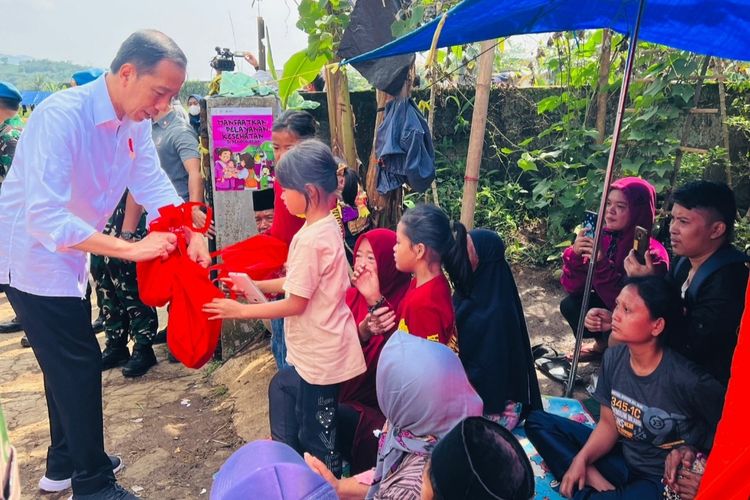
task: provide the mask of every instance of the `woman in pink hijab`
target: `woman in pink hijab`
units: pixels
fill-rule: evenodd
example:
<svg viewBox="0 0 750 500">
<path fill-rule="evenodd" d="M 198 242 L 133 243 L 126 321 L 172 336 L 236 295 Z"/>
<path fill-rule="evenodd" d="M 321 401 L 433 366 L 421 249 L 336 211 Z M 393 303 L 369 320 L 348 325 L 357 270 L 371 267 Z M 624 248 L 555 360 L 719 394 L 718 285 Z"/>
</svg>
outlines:
<svg viewBox="0 0 750 500">
<path fill-rule="evenodd" d="M 651 235 L 656 211 L 656 193 L 654 187 L 645 180 L 635 177 L 626 177 L 613 182 L 607 198 L 603 231 L 597 256 L 589 309 L 596 307 L 613 310 L 615 299 L 623 288 L 623 281 L 625 277 L 624 260 L 633 248 L 635 226 L 641 226 Z M 585 236 L 582 229 L 578 234 L 573 245 L 564 251 L 561 283 L 568 295 L 560 304 L 561 312 L 575 333 L 583 299 L 582 295 L 593 245 L 593 238 Z M 607 345 L 607 340 L 601 333 L 584 330 L 584 338 L 595 338 L 595 343 L 582 348 L 579 361 L 592 361 L 600 358 Z M 668 271 L 669 257 L 664 247 L 654 238 L 650 238 L 649 253 L 655 268 L 661 275 Z"/>
</svg>

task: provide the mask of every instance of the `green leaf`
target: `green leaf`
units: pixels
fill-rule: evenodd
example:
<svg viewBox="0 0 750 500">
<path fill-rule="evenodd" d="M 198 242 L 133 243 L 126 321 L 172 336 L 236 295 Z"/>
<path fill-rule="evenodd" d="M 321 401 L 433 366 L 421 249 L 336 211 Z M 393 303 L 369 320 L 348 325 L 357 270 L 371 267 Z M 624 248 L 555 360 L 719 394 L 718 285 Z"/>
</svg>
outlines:
<svg viewBox="0 0 750 500">
<path fill-rule="evenodd" d="M 537 113 L 542 114 L 547 112 L 556 110 L 560 106 L 562 102 L 562 98 L 558 96 L 550 96 L 541 100 L 537 105 Z"/>
<path fill-rule="evenodd" d="M 318 108 L 321 104 L 318 102 L 304 99 L 298 91 L 293 91 L 288 100 L 286 109 L 295 110 L 309 110 Z"/>
<path fill-rule="evenodd" d="M 673 86 L 672 90 L 672 94 L 676 96 L 681 98 L 685 104 L 689 103 L 689 102 L 693 97 L 695 93 L 695 90 L 693 86 L 685 84 L 681 84 Z"/>
<path fill-rule="evenodd" d="M 267 25 L 266 27 L 265 37 L 267 48 L 267 63 L 269 71 L 272 76 L 274 80 L 278 81 L 278 76 L 273 59 L 271 47 L 270 36 L 269 31 Z"/>
<path fill-rule="evenodd" d="M 500 150 L 503 154 L 507 155 L 511 154 L 514 152 L 510 148 L 504 147 Z"/>
<path fill-rule="evenodd" d="M 302 50 L 292 55 L 284 66 L 283 72 L 283 76 L 279 81 L 279 95 L 281 99 L 283 108 L 286 109 L 288 100 L 292 93 L 314 80 L 328 60 L 325 56 L 320 55 L 312 61 L 308 56 L 306 50 Z"/>
<path fill-rule="evenodd" d="M 532 157 L 527 153 L 523 153 L 521 157 L 517 162 L 519 168 L 525 172 L 534 171 L 538 171 L 537 167 Z"/>
</svg>

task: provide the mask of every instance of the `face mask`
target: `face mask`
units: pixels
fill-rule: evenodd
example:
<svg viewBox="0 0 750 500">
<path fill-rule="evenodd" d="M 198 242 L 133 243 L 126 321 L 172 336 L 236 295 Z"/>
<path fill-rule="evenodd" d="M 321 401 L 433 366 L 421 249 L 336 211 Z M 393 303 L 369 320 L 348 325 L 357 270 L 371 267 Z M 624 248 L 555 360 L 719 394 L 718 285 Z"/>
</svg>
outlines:
<svg viewBox="0 0 750 500">
<path fill-rule="evenodd" d="M 192 105 L 188 107 L 188 111 L 190 115 L 197 116 L 200 114 L 200 106 L 198 105 Z"/>
</svg>

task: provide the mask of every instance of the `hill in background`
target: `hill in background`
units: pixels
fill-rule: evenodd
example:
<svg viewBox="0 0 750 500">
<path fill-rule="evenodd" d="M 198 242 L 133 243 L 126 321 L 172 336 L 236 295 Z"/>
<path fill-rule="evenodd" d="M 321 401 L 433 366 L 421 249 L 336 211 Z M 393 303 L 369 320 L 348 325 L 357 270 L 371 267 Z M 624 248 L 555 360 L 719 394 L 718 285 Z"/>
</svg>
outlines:
<svg viewBox="0 0 750 500">
<path fill-rule="evenodd" d="M 57 90 L 68 84 L 74 72 L 88 68 L 68 61 L 61 62 L 44 59 L 35 59 L 25 56 L 0 54 L 0 81 L 7 81 L 13 84 L 20 90 L 39 90 L 52 91 Z"/>
</svg>

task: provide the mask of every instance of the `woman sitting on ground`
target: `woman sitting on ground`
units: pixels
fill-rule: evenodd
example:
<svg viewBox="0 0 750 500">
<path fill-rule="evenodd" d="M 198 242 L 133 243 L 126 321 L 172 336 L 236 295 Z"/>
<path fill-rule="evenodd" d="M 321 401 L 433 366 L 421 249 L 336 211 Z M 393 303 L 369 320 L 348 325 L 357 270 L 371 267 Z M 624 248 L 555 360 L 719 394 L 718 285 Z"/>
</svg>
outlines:
<svg viewBox="0 0 750 500">
<path fill-rule="evenodd" d="M 466 296 L 456 292 L 453 297 L 460 357 L 470 381 L 483 400 L 485 412 L 491 419 L 512 430 L 522 416 L 532 409 L 542 409 L 541 399 L 522 306 L 511 270 L 505 259 L 505 245 L 497 233 L 484 229 L 475 229 L 468 233 L 467 246 L 472 269 L 471 292 Z"/>
<path fill-rule="evenodd" d="M 458 357 L 447 346 L 398 331 L 392 335 L 383 348 L 377 368 L 377 392 L 379 404 L 387 419 L 383 432 L 380 436 L 375 472 L 371 480 L 362 476 L 337 480 L 320 460 L 305 453 L 307 463 L 333 485 L 340 498 L 420 500 L 424 468 L 436 443 L 461 421 L 470 416 L 481 416 L 483 408 L 481 400 L 469 383 Z"/>
<path fill-rule="evenodd" d="M 656 195 L 654 187 L 645 180 L 634 177 L 626 177 L 613 182 L 607 198 L 604 222 L 604 233 L 601 237 L 588 308 L 603 307 L 612 310 L 616 298 L 622 289 L 625 277 L 624 261 L 633 247 L 635 227 L 640 226 L 651 234 L 655 217 Z M 580 230 L 573 245 L 564 251 L 561 284 L 569 295 L 560 304 L 561 312 L 575 333 L 577 329 L 586 278 L 594 239 L 585 235 L 585 230 Z M 593 361 L 599 359 L 607 346 L 607 339 L 602 334 L 584 330 L 584 338 L 595 338 L 595 344 L 581 348 L 580 361 Z M 651 237 L 649 252 L 659 275 L 667 274 L 669 260 L 667 252 L 659 242 Z"/>
<path fill-rule="evenodd" d="M 378 441 L 372 432 L 383 427 L 385 418 L 378 404 L 376 389 L 376 370 L 380 354 L 391 333 L 395 330 L 395 311 L 408 289 L 411 278 L 409 274 L 398 271 L 395 266 L 393 251 L 397 233 L 388 229 L 374 229 L 359 237 L 354 247 L 355 260 L 352 286 L 347 293 L 346 299 L 356 321 L 367 368 L 365 373 L 342 384 L 339 397 L 339 436 L 342 453 L 350 461 L 352 474 L 374 467 Z"/>
<path fill-rule="evenodd" d="M 595 429 L 565 418 L 538 411 L 530 413 L 525 425 L 527 435 L 557 479 L 561 480 L 560 493 L 577 499 L 616 498 L 659 499 L 663 491 L 662 477 L 675 474 L 664 465 L 671 449 L 683 446 L 696 451 L 706 452 L 710 449 L 723 406 L 724 387 L 698 367 L 664 345 L 666 336 L 680 316 L 678 293 L 661 277 L 649 277 L 630 280 L 617 298 L 613 315 L 612 334 L 615 340 L 623 344 L 612 347 L 605 353 L 594 397 L 601 405 L 601 417 Z"/>
</svg>

